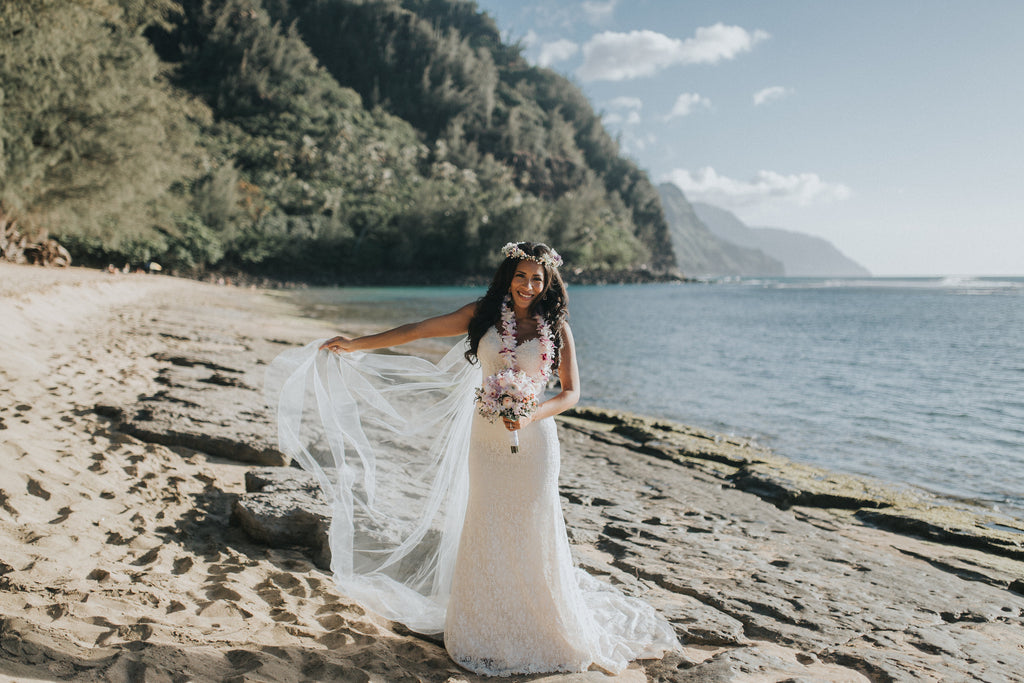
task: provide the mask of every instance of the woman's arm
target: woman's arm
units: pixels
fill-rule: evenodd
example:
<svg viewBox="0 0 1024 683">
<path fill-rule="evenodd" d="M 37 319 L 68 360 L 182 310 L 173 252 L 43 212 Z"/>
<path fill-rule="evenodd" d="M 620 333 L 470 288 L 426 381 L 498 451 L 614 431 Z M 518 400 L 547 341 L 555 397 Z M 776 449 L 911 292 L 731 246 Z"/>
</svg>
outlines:
<svg viewBox="0 0 1024 683">
<path fill-rule="evenodd" d="M 559 414 L 571 408 L 577 404 L 580 398 L 579 374 L 573 337 L 567 322 L 562 328 L 562 342 L 559 354 L 559 376 L 561 388 L 560 393 L 543 402 L 533 414 L 516 422 L 506 420 L 505 425 L 510 431 L 523 428 L 532 422 Z"/>
<path fill-rule="evenodd" d="M 337 336 L 325 342 L 320 348 L 338 352 L 363 351 L 400 345 L 416 340 L 425 338 L 457 336 L 468 332 L 468 326 L 476 307 L 475 301 L 451 313 L 404 325 L 379 333 L 353 339 L 343 336 Z"/>
</svg>

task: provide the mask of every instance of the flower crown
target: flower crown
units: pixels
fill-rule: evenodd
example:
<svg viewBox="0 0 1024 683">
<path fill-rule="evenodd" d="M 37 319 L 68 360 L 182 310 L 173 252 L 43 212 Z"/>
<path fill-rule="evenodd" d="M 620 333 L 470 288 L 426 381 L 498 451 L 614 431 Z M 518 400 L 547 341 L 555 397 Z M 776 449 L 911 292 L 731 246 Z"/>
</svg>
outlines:
<svg viewBox="0 0 1024 683">
<path fill-rule="evenodd" d="M 535 256 L 527 254 L 524 250 L 519 247 L 519 243 L 515 242 L 509 242 L 501 250 L 502 255 L 508 258 L 513 258 L 521 260 L 531 260 L 540 264 L 549 266 L 555 268 L 560 267 L 563 263 L 562 259 L 557 252 L 549 247 L 550 253 L 540 256 Z"/>
</svg>

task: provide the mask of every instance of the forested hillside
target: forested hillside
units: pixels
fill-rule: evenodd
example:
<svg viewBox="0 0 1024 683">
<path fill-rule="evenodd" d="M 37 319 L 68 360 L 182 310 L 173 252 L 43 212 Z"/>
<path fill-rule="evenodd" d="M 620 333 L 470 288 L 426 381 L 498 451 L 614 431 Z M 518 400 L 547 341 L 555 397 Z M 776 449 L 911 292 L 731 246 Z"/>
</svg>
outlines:
<svg viewBox="0 0 1024 683">
<path fill-rule="evenodd" d="M 322 281 L 342 281 L 354 275 L 427 272 L 456 275 L 486 272 L 499 261 L 498 248 L 509 239 L 539 239 L 555 244 L 571 267 L 583 269 L 673 268 L 675 259 L 657 193 L 644 172 L 622 156 L 581 91 L 559 74 L 527 64 L 516 45 L 504 44 L 493 21 L 471 2 L 444 0 L 22 0 L 0 4 L 0 219 L 28 231 L 50 230 L 85 264 L 156 261 L 184 273 L 214 269 Z"/>
</svg>

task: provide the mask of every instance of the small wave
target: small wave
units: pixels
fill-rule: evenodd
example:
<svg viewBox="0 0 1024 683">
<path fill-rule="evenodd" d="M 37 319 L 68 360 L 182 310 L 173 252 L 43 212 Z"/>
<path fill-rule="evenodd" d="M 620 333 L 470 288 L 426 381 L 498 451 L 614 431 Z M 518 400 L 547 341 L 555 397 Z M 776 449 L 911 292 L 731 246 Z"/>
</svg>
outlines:
<svg viewBox="0 0 1024 683">
<path fill-rule="evenodd" d="M 869 278 L 849 277 L 820 277 L 743 278 L 738 280 L 734 278 L 726 278 L 713 280 L 718 283 L 737 284 L 753 287 L 776 289 L 825 289 L 848 288 L 933 289 L 956 290 L 966 293 L 992 293 L 1024 290 L 1024 277 L 954 276 L 942 277 L 873 277 Z"/>
<path fill-rule="evenodd" d="M 944 287 L 967 287 L 980 285 L 982 281 L 979 279 L 971 277 L 959 276 L 947 276 L 938 281 L 938 285 Z"/>
<path fill-rule="evenodd" d="M 937 282 L 939 287 L 959 290 L 988 292 L 995 291 L 1024 289 L 1024 279 L 1016 278 L 1008 279 L 984 277 L 958 276 L 947 276 Z"/>
</svg>

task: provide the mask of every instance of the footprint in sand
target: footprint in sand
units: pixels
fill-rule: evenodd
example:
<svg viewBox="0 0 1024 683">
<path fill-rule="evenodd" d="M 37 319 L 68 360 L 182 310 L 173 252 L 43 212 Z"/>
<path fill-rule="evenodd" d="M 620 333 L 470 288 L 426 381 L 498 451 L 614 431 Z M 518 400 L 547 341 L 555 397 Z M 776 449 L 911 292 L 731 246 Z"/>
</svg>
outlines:
<svg viewBox="0 0 1024 683">
<path fill-rule="evenodd" d="M 99 568 L 96 568 L 89 573 L 86 578 L 90 580 L 101 582 L 107 580 L 110 576 L 110 572 Z"/>
<path fill-rule="evenodd" d="M 237 649 L 226 652 L 225 656 L 231 664 L 234 674 L 245 674 L 257 670 L 263 666 L 263 662 L 257 654 L 244 650 Z"/>
<path fill-rule="evenodd" d="M 155 547 L 148 551 L 133 562 L 132 565 L 140 566 L 150 564 L 156 560 L 159 554 L 160 547 Z"/>
<path fill-rule="evenodd" d="M 66 506 L 61 508 L 58 512 L 58 516 L 52 520 L 51 519 L 48 523 L 52 525 L 60 524 L 67 520 L 72 512 L 72 508 Z"/>
<path fill-rule="evenodd" d="M 316 638 L 317 642 L 331 649 L 352 645 L 359 646 L 367 645 L 377 641 L 378 630 L 370 624 L 353 625 L 342 617 L 335 615 L 336 619 L 325 617 L 317 621 L 329 632 Z"/>
<path fill-rule="evenodd" d="M 339 612 L 346 609 L 341 605 L 333 605 L 337 611 L 317 618 L 317 623 L 329 633 L 317 637 L 317 642 L 329 648 L 333 649 L 344 646 L 369 644 L 374 641 L 379 632 L 376 627 L 368 623 L 354 624 Z"/>
<path fill-rule="evenodd" d="M 246 619 L 253 617 L 252 613 L 230 602 L 219 600 L 202 601 L 197 604 L 196 614 L 202 616 L 209 618 L 226 618 L 239 617 Z"/>
<path fill-rule="evenodd" d="M 348 620 L 339 614 L 330 614 L 325 616 L 317 618 L 316 620 L 325 630 L 335 630 L 341 627 L 348 625 Z"/>
<path fill-rule="evenodd" d="M 47 607 L 45 611 L 53 620 L 57 620 L 68 612 L 67 606 L 59 603 L 54 603 Z"/>
<path fill-rule="evenodd" d="M 185 574 L 192 568 L 194 561 L 189 557 L 185 556 L 185 557 L 176 558 L 173 563 L 172 570 L 172 574 L 177 575 Z"/>
<path fill-rule="evenodd" d="M 277 607 L 284 604 L 285 600 L 282 592 L 274 585 L 267 581 L 256 586 L 257 595 L 268 605 L 272 607 Z"/>
<path fill-rule="evenodd" d="M 4 491 L 0 489 L 0 507 L 6 512 L 14 517 L 18 517 L 19 515 L 18 511 L 9 504 L 9 498 L 8 494 Z"/>
<path fill-rule="evenodd" d="M 242 564 L 236 561 L 228 561 L 220 564 L 211 564 L 208 569 L 209 576 L 222 577 L 230 574 L 243 572 L 245 568 Z"/>
<path fill-rule="evenodd" d="M 206 591 L 207 597 L 212 600 L 221 600 L 233 602 L 241 601 L 242 597 L 239 593 L 223 585 L 219 585 L 211 588 Z"/>
<path fill-rule="evenodd" d="M 118 627 L 117 632 L 120 639 L 127 641 L 143 641 L 149 639 L 152 635 L 154 631 L 153 627 L 147 623 L 136 623 Z"/>
<path fill-rule="evenodd" d="M 286 590 L 294 589 L 301 586 L 300 580 L 291 574 L 280 572 L 268 574 L 268 580 L 273 581 L 278 586 Z"/>
<path fill-rule="evenodd" d="M 269 613 L 270 618 L 276 622 L 281 622 L 294 623 L 298 621 L 298 616 L 295 614 L 287 610 L 279 608 L 274 608 Z"/>
<path fill-rule="evenodd" d="M 43 499 L 44 500 L 49 500 L 51 494 L 43 488 L 41 484 L 37 481 L 29 477 L 27 487 L 28 493 Z"/>
</svg>

